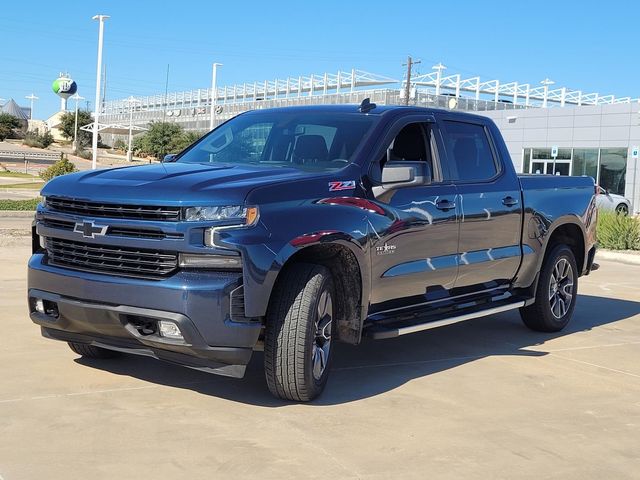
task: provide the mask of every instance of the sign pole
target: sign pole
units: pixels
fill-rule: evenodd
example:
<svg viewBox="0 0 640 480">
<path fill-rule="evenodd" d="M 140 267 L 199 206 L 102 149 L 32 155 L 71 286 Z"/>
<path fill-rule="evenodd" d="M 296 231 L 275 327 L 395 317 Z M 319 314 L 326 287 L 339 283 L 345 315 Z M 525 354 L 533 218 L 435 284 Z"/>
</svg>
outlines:
<svg viewBox="0 0 640 480">
<path fill-rule="evenodd" d="M 632 197 L 631 201 L 632 205 L 632 213 L 636 213 L 636 206 L 637 204 L 636 199 L 636 195 L 637 173 L 638 168 L 639 146 L 632 146 L 632 158 L 634 161 L 633 185 L 632 190 Z"/>
<path fill-rule="evenodd" d="M 558 147 L 556 146 L 552 146 L 551 151 L 551 156 L 553 159 L 553 170 L 552 174 L 555 175 L 556 173 L 556 161 L 558 154 Z"/>
</svg>

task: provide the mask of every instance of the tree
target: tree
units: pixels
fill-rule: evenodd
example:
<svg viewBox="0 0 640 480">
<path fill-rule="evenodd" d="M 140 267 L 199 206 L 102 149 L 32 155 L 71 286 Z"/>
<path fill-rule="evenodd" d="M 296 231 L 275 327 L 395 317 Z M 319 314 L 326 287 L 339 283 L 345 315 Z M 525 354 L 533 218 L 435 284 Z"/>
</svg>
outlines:
<svg viewBox="0 0 640 480">
<path fill-rule="evenodd" d="M 8 137 L 12 136 L 13 130 L 20 127 L 21 123 L 19 119 L 12 115 L 7 113 L 0 113 L 0 141 L 4 141 Z"/>
<path fill-rule="evenodd" d="M 175 123 L 163 122 L 151 122 L 149 130 L 135 139 L 134 148 L 138 152 L 144 154 L 151 155 L 159 159 L 169 153 L 175 153 L 181 150 L 181 146 L 184 142 L 184 131 L 182 127 Z"/>
<path fill-rule="evenodd" d="M 183 150 L 201 138 L 204 134 L 203 132 L 193 131 L 189 131 L 187 132 L 183 132 L 182 136 L 178 140 L 175 144 L 175 148 L 174 152 L 178 152 Z"/>
<path fill-rule="evenodd" d="M 94 121 L 89 111 L 83 110 L 78 110 L 78 129 L 77 134 L 78 148 L 81 149 L 90 145 L 92 140 L 92 133 L 80 129 L 82 126 L 86 126 Z M 60 118 L 60 129 L 62 136 L 72 141 L 74 137 L 75 121 L 75 111 L 70 111 L 64 113 Z"/>
</svg>

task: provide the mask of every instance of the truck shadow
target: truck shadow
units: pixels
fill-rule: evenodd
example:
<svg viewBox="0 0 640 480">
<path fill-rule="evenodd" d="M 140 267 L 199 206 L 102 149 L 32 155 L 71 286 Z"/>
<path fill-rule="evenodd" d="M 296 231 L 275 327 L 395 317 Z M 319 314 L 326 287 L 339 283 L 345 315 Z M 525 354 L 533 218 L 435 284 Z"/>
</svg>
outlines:
<svg viewBox="0 0 640 480">
<path fill-rule="evenodd" d="M 365 339 L 360 346 L 337 344 L 334 354 L 331 376 L 324 394 L 308 405 L 333 405 L 351 402 L 382 394 L 415 379 L 443 371 L 490 356 L 522 356 L 539 357 L 547 355 L 543 346 L 546 341 L 629 318 L 640 313 L 640 302 L 584 295 L 580 296 L 573 320 L 564 331 L 553 334 L 533 332 L 524 327 L 517 312 L 508 312 L 392 339 L 375 341 Z M 199 393 L 258 406 L 279 407 L 291 404 L 272 397 L 267 388 L 262 369 L 263 354 L 257 351 L 249 365 L 244 379 L 232 379 L 213 375 L 143 357 L 128 355 L 112 360 L 103 361 L 78 358 L 76 363 L 170 387 L 190 389 Z"/>
</svg>

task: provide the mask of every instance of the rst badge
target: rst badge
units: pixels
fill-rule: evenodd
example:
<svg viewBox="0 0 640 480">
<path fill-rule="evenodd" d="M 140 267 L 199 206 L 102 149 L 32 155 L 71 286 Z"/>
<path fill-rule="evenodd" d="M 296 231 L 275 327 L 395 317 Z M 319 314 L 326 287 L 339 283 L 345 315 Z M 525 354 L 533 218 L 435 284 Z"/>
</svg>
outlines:
<svg viewBox="0 0 640 480">
<path fill-rule="evenodd" d="M 329 182 L 329 191 L 336 191 L 353 190 L 356 188 L 355 184 L 355 180 L 350 180 L 348 181 L 335 181 Z"/>
</svg>

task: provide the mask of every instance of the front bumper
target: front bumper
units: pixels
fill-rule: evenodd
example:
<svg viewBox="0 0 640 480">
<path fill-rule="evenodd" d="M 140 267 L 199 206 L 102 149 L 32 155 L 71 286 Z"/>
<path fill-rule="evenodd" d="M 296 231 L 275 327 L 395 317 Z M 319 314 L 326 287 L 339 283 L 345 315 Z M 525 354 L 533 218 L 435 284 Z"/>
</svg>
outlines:
<svg viewBox="0 0 640 480">
<path fill-rule="evenodd" d="M 34 323 L 41 325 L 43 336 L 59 340 L 85 343 L 114 350 L 149 356 L 194 368 L 228 376 L 242 377 L 261 330 L 261 322 L 246 319 L 235 321 L 231 319 L 231 292 L 239 288 L 242 281 L 240 273 L 180 271 L 169 278 L 160 281 L 119 277 L 71 270 L 47 265 L 44 254 L 34 254 L 29 261 L 28 288 L 30 316 Z M 178 325 L 185 340 L 170 340 L 152 331 L 158 320 L 168 320 Z M 49 308 L 46 314 L 36 311 L 36 299 L 43 299 Z"/>
</svg>

